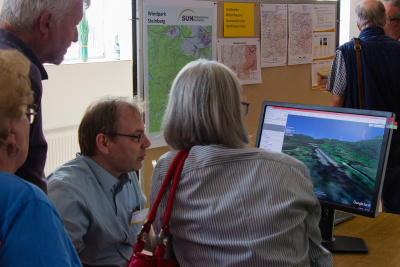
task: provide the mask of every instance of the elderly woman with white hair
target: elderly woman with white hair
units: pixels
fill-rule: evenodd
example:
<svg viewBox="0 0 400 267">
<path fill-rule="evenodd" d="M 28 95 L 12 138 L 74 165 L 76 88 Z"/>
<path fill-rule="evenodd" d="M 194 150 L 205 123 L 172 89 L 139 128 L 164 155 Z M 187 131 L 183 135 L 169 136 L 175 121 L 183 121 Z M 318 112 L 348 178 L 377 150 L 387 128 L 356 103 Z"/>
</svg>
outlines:
<svg viewBox="0 0 400 267">
<path fill-rule="evenodd" d="M 60 217 L 54 206 L 45 194 L 38 187 L 23 180 L 14 174 L 26 159 L 29 145 L 29 132 L 30 124 L 34 119 L 35 113 L 31 106 L 33 99 L 33 94 L 30 88 L 30 81 L 28 77 L 30 62 L 21 54 L 15 50 L 0 50 L 0 266 L 81 266 L 79 259 L 65 230 Z"/>
<path fill-rule="evenodd" d="M 152 206 L 170 165 L 179 150 L 185 149 L 190 151 L 184 165 L 175 196 L 169 228 L 173 238 L 172 247 L 180 266 L 332 266 L 332 255 L 321 246 L 321 237 L 318 225 L 321 212 L 319 203 L 314 195 L 312 182 L 307 169 L 303 163 L 287 155 L 256 148 L 248 148 L 249 138 L 243 120 L 241 101 L 241 85 L 234 73 L 228 68 L 220 63 L 204 60 L 197 60 L 186 65 L 178 74 L 173 83 L 164 120 L 164 136 L 166 141 L 174 150 L 163 155 L 158 161 L 152 176 L 150 198 Z M 168 191 L 163 196 L 153 227 L 156 233 L 160 232 L 162 215 L 168 196 Z"/>
</svg>

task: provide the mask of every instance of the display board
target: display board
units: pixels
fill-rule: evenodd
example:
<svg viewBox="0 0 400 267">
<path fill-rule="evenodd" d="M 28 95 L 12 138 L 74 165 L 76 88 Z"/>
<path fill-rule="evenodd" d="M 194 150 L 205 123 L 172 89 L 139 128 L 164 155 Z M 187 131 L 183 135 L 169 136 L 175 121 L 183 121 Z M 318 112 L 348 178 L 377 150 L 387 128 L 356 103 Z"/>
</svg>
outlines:
<svg viewBox="0 0 400 267">
<path fill-rule="evenodd" d="M 244 118 L 247 129 L 250 136 L 250 142 L 249 147 L 254 147 L 261 107 L 264 100 L 327 106 L 328 105 L 330 94 L 321 91 L 317 89 L 312 89 L 312 63 L 289 65 L 287 63 L 281 66 L 261 68 L 261 83 L 249 84 L 244 84 L 242 96 L 244 102 L 249 103 L 248 113 Z M 261 38 L 261 5 L 265 3 L 270 4 L 326 4 L 334 7 L 336 19 L 334 49 L 337 45 L 339 25 L 338 26 L 339 1 L 266 1 L 230 1 L 230 3 L 254 3 L 254 36 L 246 36 L 246 38 Z M 161 147 L 150 147 L 147 151 L 146 156 L 141 173 L 141 181 L 142 189 L 147 196 L 149 196 L 150 181 L 154 162 L 162 155 L 171 149 L 167 146 Z M 217 3 L 217 39 L 222 39 L 226 40 L 231 38 L 224 37 L 224 2 L 220 1 L 212 1 Z M 143 81 L 140 79 L 143 75 L 143 70 L 138 65 L 138 92 L 143 98 Z M 139 46 L 138 53 L 138 62 L 143 62 L 142 51 Z M 143 12 L 143 8 L 139 3 L 138 12 Z M 143 38 L 143 33 L 138 33 L 138 39 Z"/>
</svg>

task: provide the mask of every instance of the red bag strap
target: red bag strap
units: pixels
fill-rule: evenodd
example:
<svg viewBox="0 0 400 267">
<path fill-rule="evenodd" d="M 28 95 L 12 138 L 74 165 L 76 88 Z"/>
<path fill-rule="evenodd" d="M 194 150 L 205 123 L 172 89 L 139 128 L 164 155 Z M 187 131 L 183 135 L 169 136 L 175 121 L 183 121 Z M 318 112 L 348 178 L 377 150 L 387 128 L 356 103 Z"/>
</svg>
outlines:
<svg viewBox="0 0 400 267">
<path fill-rule="evenodd" d="M 172 210 L 172 206 L 174 201 L 176 191 L 179 180 L 185 161 L 189 154 L 189 151 L 185 150 L 180 151 L 184 151 L 184 152 L 176 169 L 172 183 L 172 184 L 169 197 L 164 215 L 163 220 L 163 228 L 169 224 L 170 219 Z"/>
<path fill-rule="evenodd" d="M 174 159 L 170 166 L 162 185 L 156 198 L 154 202 L 147 221 L 143 226 L 137 237 L 137 242 L 135 245 L 134 251 L 138 252 L 142 251 L 144 245 L 143 236 L 144 235 L 149 233 L 151 225 L 154 221 L 158 207 L 161 201 L 163 195 L 171 179 L 173 178 L 172 184 L 166 209 L 164 213 L 162 230 L 163 236 L 168 236 L 169 233 L 168 226 L 171 215 L 173 202 L 175 197 L 176 190 L 184 163 L 189 154 L 189 150 L 181 150 Z"/>
<path fill-rule="evenodd" d="M 165 213 L 164 214 L 169 210 L 170 213 L 172 210 L 172 205 L 174 197 L 176 190 L 177 182 L 179 182 L 174 180 L 178 180 L 182 170 L 183 164 L 188 155 L 189 151 L 185 150 L 181 150 L 174 159 L 167 173 L 162 185 L 156 198 L 154 202 L 147 221 L 152 223 L 154 221 L 158 207 L 161 201 L 163 195 L 170 181 L 174 174 L 175 172 L 175 177 L 176 177 L 178 173 L 178 179 L 173 178 L 173 185 L 172 185 L 169 198 Z M 172 189 L 174 185 L 175 184 L 175 190 L 173 191 Z M 180 165 L 181 167 L 182 168 L 178 169 Z M 172 201 L 170 201 L 171 197 L 172 196 Z"/>
</svg>

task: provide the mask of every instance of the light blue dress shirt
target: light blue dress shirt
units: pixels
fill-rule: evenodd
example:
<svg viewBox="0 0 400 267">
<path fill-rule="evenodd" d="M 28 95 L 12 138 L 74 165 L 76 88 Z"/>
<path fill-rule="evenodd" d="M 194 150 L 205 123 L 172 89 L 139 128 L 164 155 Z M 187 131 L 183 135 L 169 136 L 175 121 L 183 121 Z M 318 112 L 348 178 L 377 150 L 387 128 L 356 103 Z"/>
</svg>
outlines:
<svg viewBox="0 0 400 267">
<path fill-rule="evenodd" d="M 142 223 L 130 226 L 132 213 L 135 209 L 143 209 L 147 199 L 141 192 L 137 177 L 135 172 L 127 173 L 128 181 L 116 196 L 114 205 L 113 194 L 118 182 L 119 181 L 90 158 L 78 154 L 76 158 L 64 164 L 49 175 L 48 180 L 48 195 L 58 210 L 73 244 L 82 262 L 91 265 L 113 265 L 125 267 L 132 253 L 135 242 Z M 115 214 L 115 203 L 117 210 Z"/>
</svg>

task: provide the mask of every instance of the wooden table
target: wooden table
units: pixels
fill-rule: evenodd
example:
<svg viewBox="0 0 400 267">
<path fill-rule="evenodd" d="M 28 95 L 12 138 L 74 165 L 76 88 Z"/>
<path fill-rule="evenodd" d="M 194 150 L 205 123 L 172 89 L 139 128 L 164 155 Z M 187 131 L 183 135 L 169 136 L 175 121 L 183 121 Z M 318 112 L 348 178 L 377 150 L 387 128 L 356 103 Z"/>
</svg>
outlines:
<svg viewBox="0 0 400 267">
<path fill-rule="evenodd" d="M 377 266 L 389 267 L 396 266 L 400 266 L 400 215 L 385 213 L 380 212 L 377 218 L 370 218 L 358 215 L 353 219 L 335 226 L 334 231 L 334 235 L 338 235 L 356 237 L 362 238 L 365 242 L 368 248 L 369 252 L 368 254 L 341 254 L 337 253 L 333 254 L 334 267 L 360 266 L 364 267 Z"/>
</svg>

